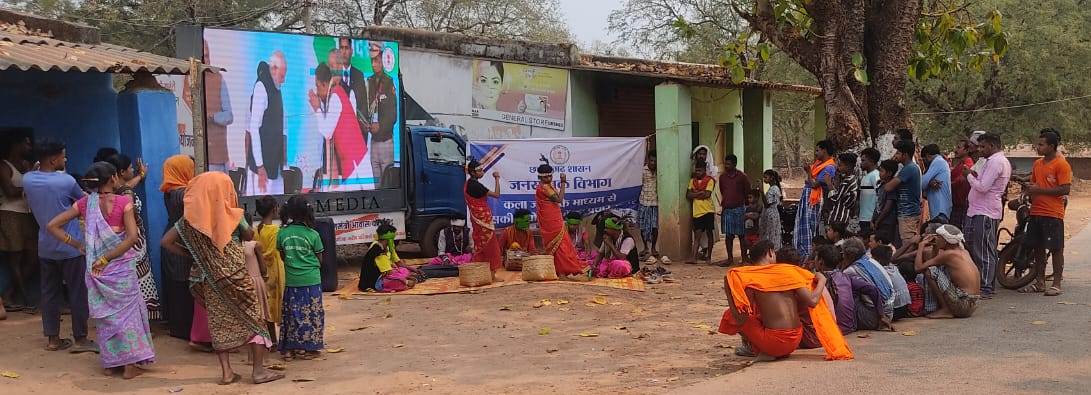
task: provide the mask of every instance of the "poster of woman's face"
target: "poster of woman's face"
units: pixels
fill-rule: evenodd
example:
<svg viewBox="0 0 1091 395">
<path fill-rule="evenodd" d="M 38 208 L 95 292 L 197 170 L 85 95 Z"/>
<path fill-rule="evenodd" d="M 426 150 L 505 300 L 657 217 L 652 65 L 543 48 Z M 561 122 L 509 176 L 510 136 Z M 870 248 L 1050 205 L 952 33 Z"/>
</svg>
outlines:
<svg viewBox="0 0 1091 395">
<path fill-rule="evenodd" d="M 502 91 L 504 79 L 504 70 L 503 63 L 498 61 L 475 60 L 472 71 L 474 76 L 472 91 L 472 108 L 495 110 Z"/>
</svg>

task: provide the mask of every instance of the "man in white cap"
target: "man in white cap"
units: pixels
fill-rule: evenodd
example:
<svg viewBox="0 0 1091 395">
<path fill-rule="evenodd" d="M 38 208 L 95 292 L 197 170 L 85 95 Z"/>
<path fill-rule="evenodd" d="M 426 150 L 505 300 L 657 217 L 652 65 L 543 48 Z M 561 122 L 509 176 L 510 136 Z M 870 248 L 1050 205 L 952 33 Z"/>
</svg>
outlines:
<svg viewBox="0 0 1091 395">
<path fill-rule="evenodd" d="M 981 279 L 979 271 L 964 246 L 965 240 L 962 232 L 954 225 L 942 225 L 936 229 L 935 235 L 929 235 L 922 240 L 917 251 L 914 265 L 916 270 L 925 274 L 928 282 L 927 290 L 933 294 L 940 305 L 939 309 L 926 317 L 931 318 L 965 318 L 971 316 L 976 309 L 976 302 L 980 299 Z M 931 252 L 932 258 L 925 259 L 926 252 Z"/>
</svg>

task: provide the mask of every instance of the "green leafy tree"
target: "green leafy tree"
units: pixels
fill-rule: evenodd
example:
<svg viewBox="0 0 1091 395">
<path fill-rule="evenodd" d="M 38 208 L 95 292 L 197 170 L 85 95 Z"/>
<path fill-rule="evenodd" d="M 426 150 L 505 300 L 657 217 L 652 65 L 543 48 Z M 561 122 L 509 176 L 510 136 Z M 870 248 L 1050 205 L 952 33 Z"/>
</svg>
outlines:
<svg viewBox="0 0 1091 395">
<path fill-rule="evenodd" d="M 972 130 L 986 130 L 1000 132 L 1007 144 L 1033 142 L 1042 127 L 1054 127 L 1062 132 L 1065 145 L 1071 150 L 1088 147 L 1091 119 L 1091 93 L 1091 73 L 1087 73 L 1087 65 L 1091 63 L 1091 23 L 1091 11 L 1082 0 L 1054 0 L 1045 8 L 1038 3 L 1013 0 L 988 0 L 974 6 L 977 10 L 996 9 L 1009 16 L 1005 23 L 1011 48 L 998 64 L 985 64 L 981 73 L 954 73 L 938 79 L 911 80 L 908 89 L 909 104 L 920 114 L 913 116 L 924 139 L 951 147 L 956 140 Z"/>
<path fill-rule="evenodd" d="M 698 42 L 724 42 L 719 63 L 730 69 L 736 81 L 754 77 L 773 56 L 775 47 L 811 75 L 822 89 L 822 98 L 826 106 L 828 135 L 841 147 L 854 146 L 883 134 L 913 125 L 905 94 L 908 79 L 927 80 L 967 69 L 979 70 L 999 62 L 1008 49 L 1008 36 L 1002 29 L 1003 14 L 996 10 L 983 13 L 958 0 L 890 0 L 886 1 L 840 0 L 630 0 L 626 5 L 635 10 L 634 3 L 669 5 L 672 12 L 660 14 L 668 17 L 677 37 Z M 721 16 L 726 9 L 746 23 L 742 28 L 730 17 Z M 718 36 L 705 29 L 711 25 L 728 34 Z M 615 27 L 635 31 L 631 26 L 619 22 Z"/>
</svg>

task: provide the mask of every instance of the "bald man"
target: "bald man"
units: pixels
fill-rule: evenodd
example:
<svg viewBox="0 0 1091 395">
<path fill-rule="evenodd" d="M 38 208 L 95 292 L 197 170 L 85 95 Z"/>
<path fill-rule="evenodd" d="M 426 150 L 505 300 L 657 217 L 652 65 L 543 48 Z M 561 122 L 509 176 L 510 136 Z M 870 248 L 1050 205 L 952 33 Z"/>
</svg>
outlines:
<svg viewBox="0 0 1091 395">
<path fill-rule="evenodd" d="M 281 173 L 286 161 L 283 99 L 280 88 L 285 80 L 287 66 L 284 54 L 279 50 L 273 52 L 268 62 L 259 62 L 257 76 L 250 102 L 250 115 L 247 131 L 251 140 L 247 156 L 248 178 L 246 195 L 284 194 L 284 184 Z"/>
</svg>

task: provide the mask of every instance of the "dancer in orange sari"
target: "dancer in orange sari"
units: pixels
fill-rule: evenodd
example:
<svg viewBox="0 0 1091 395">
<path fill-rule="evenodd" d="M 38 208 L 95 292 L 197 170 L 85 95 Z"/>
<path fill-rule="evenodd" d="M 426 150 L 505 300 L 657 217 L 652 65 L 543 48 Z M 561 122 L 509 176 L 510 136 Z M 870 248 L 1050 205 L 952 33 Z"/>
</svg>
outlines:
<svg viewBox="0 0 1091 395">
<path fill-rule="evenodd" d="M 470 218 L 472 223 L 474 250 L 472 259 L 476 262 L 488 262 L 493 273 L 503 268 L 500 244 L 496 236 L 495 227 L 491 208 L 488 203 L 488 197 L 500 198 L 500 175 L 498 171 L 492 174 L 495 181 L 495 186 L 492 192 L 479 181 L 484 175 L 483 166 L 475 159 L 471 159 L 467 164 L 466 170 L 470 177 L 467 181 L 464 188 L 465 199 L 470 212 Z"/>
<path fill-rule="evenodd" d="M 556 272 L 559 277 L 571 276 L 570 280 L 588 280 L 587 264 L 579 260 L 575 247 L 568 234 L 561 209 L 564 199 L 566 180 L 565 174 L 560 174 L 560 187 L 559 192 L 553 188 L 553 169 L 543 155 L 543 164 L 538 167 L 539 179 L 540 183 L 536 190 L 535 196 L 537 205 L 539 225 L 546 254 L 553 255 Z"/>
</svg>

